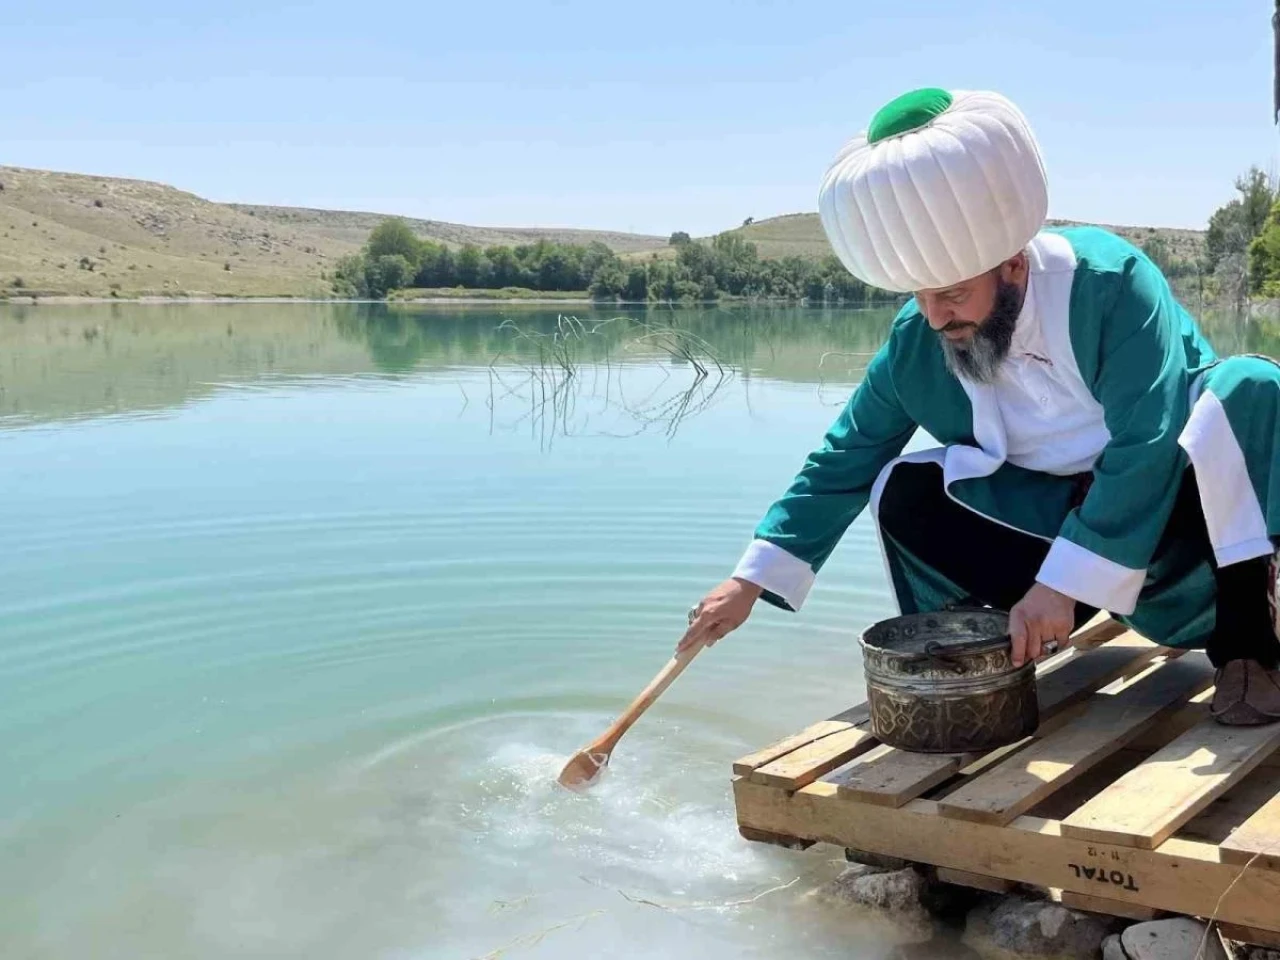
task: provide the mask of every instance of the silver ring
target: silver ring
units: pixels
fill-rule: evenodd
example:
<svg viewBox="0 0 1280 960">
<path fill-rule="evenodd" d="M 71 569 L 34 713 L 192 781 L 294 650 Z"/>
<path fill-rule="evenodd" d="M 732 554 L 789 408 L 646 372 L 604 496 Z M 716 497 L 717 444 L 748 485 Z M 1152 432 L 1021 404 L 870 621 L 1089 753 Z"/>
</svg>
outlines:
<svg viewBox="0 0 1280 960">
<path fill-rule="evenodd" d="M 689 609 L 687 616 L 687 621 L 691 626 L 696 619 L 699 611 L 699 606 L 694 606 Z"/>
</svg>

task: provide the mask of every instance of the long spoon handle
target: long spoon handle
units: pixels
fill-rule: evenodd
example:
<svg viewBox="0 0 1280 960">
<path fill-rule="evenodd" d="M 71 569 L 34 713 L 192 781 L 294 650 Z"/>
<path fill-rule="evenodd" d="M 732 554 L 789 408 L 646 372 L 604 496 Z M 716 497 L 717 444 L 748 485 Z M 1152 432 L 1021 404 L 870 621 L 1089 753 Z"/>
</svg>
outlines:
<svg viewBox="0 0 1280 960">
<path fill-rule="evenodd" d="M 592 746 L 596 750 L 610 752 L 625 733 L 671 684 L 702 649 L 705 645 L 700 643 L 673 656 L 654 678 L 640 693 L 627 708 Z"/>
</svg>

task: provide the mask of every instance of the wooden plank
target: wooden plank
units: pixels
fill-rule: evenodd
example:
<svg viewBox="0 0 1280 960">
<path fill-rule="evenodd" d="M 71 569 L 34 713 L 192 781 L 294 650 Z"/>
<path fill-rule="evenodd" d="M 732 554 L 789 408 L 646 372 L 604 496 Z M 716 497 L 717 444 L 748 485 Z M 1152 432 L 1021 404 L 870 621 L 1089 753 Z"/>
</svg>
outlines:
<svg viewBox="0 0 1280 960">
<path fill-rule="evenodd" d="M 1256 727 L 1228 727 L 1209 718 L 1191 729 L 1097 795 L 1063 821 L 1063 833 L 1073 837 L 1154 849 L 1260 763 L 1280 745 L 1280 724 Z"/>
<path fill-rule="evenodd" d="M 1090 649 L 1098 646 L 1126 632 L 1127 628 L 1121 623 L 1111 618 L 1109 614 L 1103 612 L 1098 614 L 1072 635 L 1070 639 L 1071 645 L 1079 649 Z"/>
<path fill-rule="evenodd" d="M 937 879 L 943 882 L 975 889 L 1001 894 L 1009 893 L 1016 885 L 1010 881 L 1002 879 L 939 866 L 936 871 Z"/>
<path fill-rule="evenodd" d="M 1234 924 L 1221 922 L 1216 925 L 1222 937 L 1235 942 L 1264 947 L 1275 950 L 1280 950 L 1280 932 L 1266 930 Z"/>
<path fill-rule="evenodd" d="M 1169 840 L 1155 851 L 1064 837 L 1058 822 L 1024 816 L 1003 827 L 939 817 L 934 801 L 914 800 L 896 809 L 846 801 L 840 797 L 834 785 L 820 780 L 796 792 L 777 790 L 738 777 L 733 784 L 738 821 L 757 828 L 1017 882 L 1097 896 L 1193 916 L 1215 916 L 1222 921 L 1280 932 L 1280 872 L 1254 869 L 1241 873 L 1239 866 L 1220 863 L 1216 846 L 1178 839 Z"/>
<path fill-rule="evenodd" d="M 1274 767 L 1270 767 L 1264 762 L 1210 804 L 1194 818 L 1178 830 L 1175 836 L 1186 839 L 1201 840 L 1208 843 L 1219 844 L 1237 830 L 1280 791 L 1280 777 Z"/>
<path fill-rule="evenodd" d="M 1131 631 L 1125 633 L 1092 651 L 1082 652 L 1056 669 L 1036 676 L 1042 715 L 1072 706 L 1091 696 L 1095 691 L 1115 681 L 1130 677 L 1146 668 L 1154 658 L 1166 652 L 1163 648 Z"/>
<path fill-rule="evenodd" d="M 1095 694 L 1084 710 L 1059 730 L 1035 742 L 948 795 L 939 805 L 941 815 L 999 824 L 1007 823 L 1127 744 L 1155 722 L 1180 707 L 1188 697 L 1212 685 L 1213 667 L 1201 653 L 1160 666 L 1115 694 Z"/>
<path fill-rule="evenodd" d="M 1220 844 L 1220 853 L 1224 862 L 1241 865 L 1259 863 L 1269 869 L 1280 869 L 1280 795 L 1275 795 Z"/>
<path fill-rule="evenodd" d="M 893 750 L 855 765 L 831 778 L 841 794 L 851 800 L 891 807 L 898 807 L 951 777 L 964 765 L 973 759 L 972 755 L 952 755 L 920 754 L 897 750 Z"/>
<path fill-rule="evenodd" d="M 1037 691 L 1040 701 L 1041 735 L 1051 732 L 1055 717 L 1090 696 L 1099 688 L 1145 668 L 1160 651 L 1159 647 L 1129 631 L 1123 636 L 1093 651 L 1064 660 L 1037 678 Z M 854 765 L 830 779 L 849 800 L 897 807 L 947 780 L 982 755 L 918 754 L 895 750 L 882 756 Z"/>
<path fill-rule="evenodd" d="M 866 721 L 870 715 L 868 705 L 863 703 L 843 711 L 828 719 L 814 723 L 800 732 L 781 739 L 734 762 L 732 771 L 737 775 L 747 775 L 758 768 L 791 752 L 829 735 L 847 730 Z"/>
<path fill-rule="evenodd" d="M 802 788 L 880 744 L 868 731 L 855 727 L 826 736 L 764 765 L 748 774 L 751 779 L 760 784 L 791 790 Z"/>
<path fill-rule="evenodd" d="M 1088 912 L 1125 918 L 1140 921 L 1148 921 L 1159 919 L 1165 912 L 1151 907 L 1069 891 L 1062 891 L 1060 899 L 1061 904 L 1069 908 Z"/>
</svg>

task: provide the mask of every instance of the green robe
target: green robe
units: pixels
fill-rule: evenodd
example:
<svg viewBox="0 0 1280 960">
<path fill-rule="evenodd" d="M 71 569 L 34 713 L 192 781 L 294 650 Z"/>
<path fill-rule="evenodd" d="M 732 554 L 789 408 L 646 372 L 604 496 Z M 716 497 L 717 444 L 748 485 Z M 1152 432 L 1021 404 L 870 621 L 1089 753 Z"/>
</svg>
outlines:
<svg viewBox="0 0 1280 960">
<path fill-rule="evenodd" d="M 790 486 L 764 517 L 734 574 L 762 585 L 766 602 L 798 610 L 814 579 L 854 518 L 871 506 L 910 438 L 921 428 L 941 445 L 900 459 L 940 463 L 947 493 L 967 508 L 1051 543 L 1037 580 L 1116 616 L 1155 641 L 1178 646 L 1203 646 L 1214 620 L 1213 557 L 1182 543 L 1156 551 L 1186 468 L 1194 463 L 1216 562 L 1228 563 L 1270 553 L 1280 527 L 1280 473 L 1273 476 L 1280 395 L 1280 368 L 1266 358 L 1218 358 L 1155 265 L 1129 242 L 1097 227 L 1042 231 L 1028 248 L 1031 270 L 1015 343 L 1020 339 L 1012 390 L 962 381 L 948 370 L 939 341 L 913 300 L 904 306 L 848 403 Z M 964 599 L 962 590 L 880 532 L 886 570 L 902 612 L 935 610 Z M 1092 472 L 1092 483 L 1082 503 L 1072 504 L 1080 472 Z M 1034 410 L 1037 391 L 1046 407 Z"/>
</svg>

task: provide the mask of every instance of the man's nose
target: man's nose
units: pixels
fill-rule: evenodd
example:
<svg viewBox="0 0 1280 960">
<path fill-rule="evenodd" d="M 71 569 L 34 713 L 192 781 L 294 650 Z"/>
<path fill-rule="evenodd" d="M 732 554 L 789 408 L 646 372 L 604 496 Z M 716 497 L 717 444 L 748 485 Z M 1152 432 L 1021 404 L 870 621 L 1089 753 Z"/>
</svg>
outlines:
<svg viewBox="0 0 1280 960">
<path fill-rule="evenodd" d="M 950 311 L 938 304 L 922 304 L 922 310 L 929 325 L 935 331 L 940 331 L 949 325 L 953 318 Z"/>
</svg>

